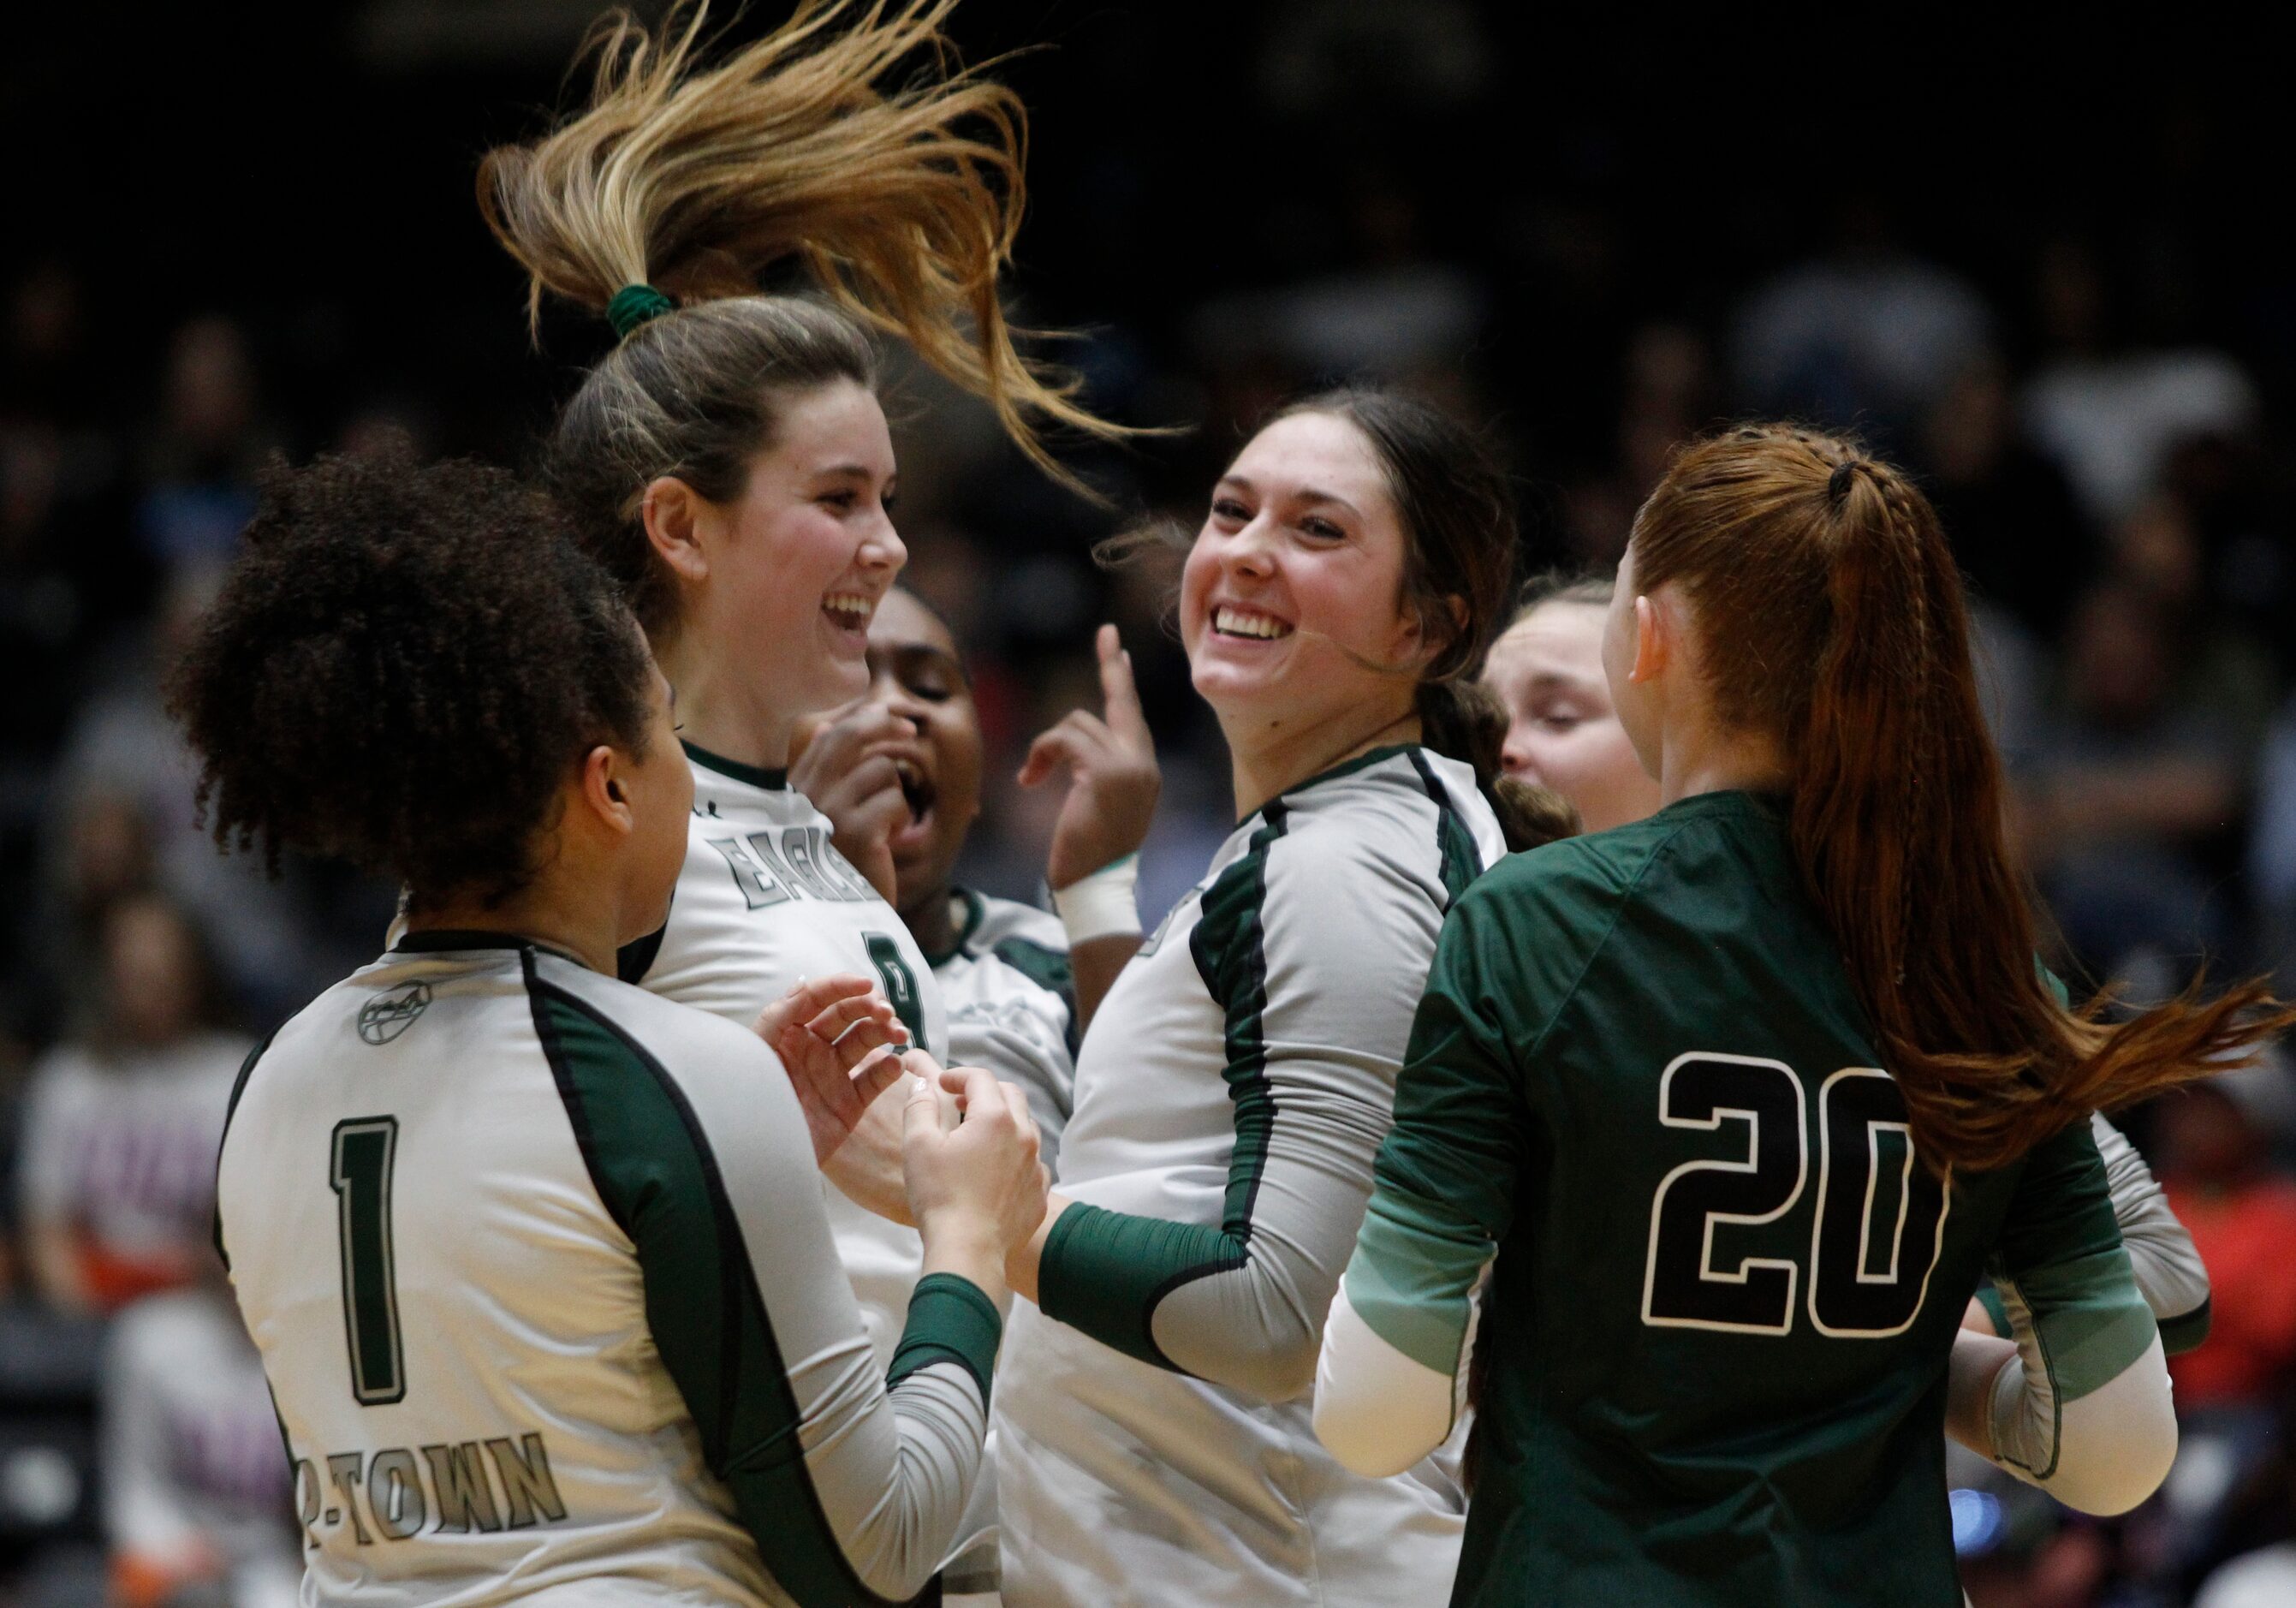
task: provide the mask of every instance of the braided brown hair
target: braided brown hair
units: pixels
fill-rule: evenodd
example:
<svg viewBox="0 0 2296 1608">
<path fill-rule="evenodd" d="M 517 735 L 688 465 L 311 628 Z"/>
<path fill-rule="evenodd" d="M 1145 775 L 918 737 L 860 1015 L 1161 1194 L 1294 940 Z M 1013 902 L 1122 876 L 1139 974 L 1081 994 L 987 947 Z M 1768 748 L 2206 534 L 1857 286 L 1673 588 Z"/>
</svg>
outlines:
<svg viewBox="0 0 2296 1608">
<path fill-rule="evenodd" d="M 1640 510 L 1632 536 L 1637 587 L 1681 587 L 1695 620 L 1701 668 L 1722 722 L 1775 738 L 1790 764 L 1790 833 L 1807 885 L 1832 929 L 1881 1054 L 1904 1095 L 1915 1144 L 1931 1168 L 2004 1166 L 2070 1123 L 2245 1062 L 2292 1018 L 2257 980 L 2207 999 L 2198 990 L 2117 1025 L 2061 1006 L 2036 964 L 2035 915 L 2005 837 L 2003 773 L 1980 708 L 1960 579 L 1933 506 L 1908 478 L 1847 439 L 1775 424 L 1737 428 L 1685 449 Z"/>
</svg>

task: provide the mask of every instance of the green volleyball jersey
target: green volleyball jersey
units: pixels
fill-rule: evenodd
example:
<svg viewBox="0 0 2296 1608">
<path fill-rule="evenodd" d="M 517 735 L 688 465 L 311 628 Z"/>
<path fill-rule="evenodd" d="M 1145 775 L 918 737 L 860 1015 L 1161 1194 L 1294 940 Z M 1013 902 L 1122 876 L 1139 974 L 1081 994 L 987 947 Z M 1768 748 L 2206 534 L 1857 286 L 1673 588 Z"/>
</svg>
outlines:
<svg viewBox="0 0 2296 1608">
<path fill-rule="evenodd" d="M 2077 1125 L 2012 1167 L 1939 1185 L 1913 1156 L 1901 1097 L 1875 1053 L 1840 956 L 1802 883 L 1775 806 L 1747 793 L 1685 800 L 1645 821 L 1510 858 L 1466 891 L 1450 915 L 1420 1012 L 1365 1225 L 1326 1333 L 1316 1428 L 1352 1467 L 1380 1461 L 1366 1446 L 1395 1438 L 1394 1458 L 1448 1427 L 1475 1318 L 1471 1292 L 1489 1263 L 1476 1344 L 1488 1350 L 1481 1462 L 1454 1602 L 1467 1604 L 1959 1604 L 1942 1469 L 1946 1360 L 1971 1291 L 1988 1270 L 2013 1292 L 2047 1361 L 2040 1391 L 2053 1413 L 2118 1377 L 2153 1345 L 2152 1317 L 2136 1293 L 2089 1128 Z"/>
</svg>

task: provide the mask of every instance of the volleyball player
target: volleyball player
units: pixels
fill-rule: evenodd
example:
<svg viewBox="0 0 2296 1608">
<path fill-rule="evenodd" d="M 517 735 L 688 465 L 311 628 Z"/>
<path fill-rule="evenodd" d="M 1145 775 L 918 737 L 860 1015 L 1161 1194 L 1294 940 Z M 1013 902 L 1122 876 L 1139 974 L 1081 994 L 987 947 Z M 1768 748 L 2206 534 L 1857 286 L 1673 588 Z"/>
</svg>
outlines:
<svg viewBox="0 0 2296 1608">
<path fill-rule="evenodd" d="M 1768 426 L 1734 431 L 1686 450 L 1641 510 L 1607 616 L 1603 656 L 1620 718 L 1667 805 L 1648 819 L 1521 857 L 1468 892 L 1446 926 L 1359 1241 L 1326 1328 L 1316 1395 L 1317 1433 L 1349 1466 L 1371 1473 L 1406 1466 L 1451 1432 L 1473 1288 L 1491 1259 L 1477 1425 L 1481 1452 L 1456 1603 L 1956 1602 L 1939 1429 L 2083 1510 L 2120 1512 L 2159 1485 L 2177 1440 L 2159 1332 L 2133 1280 L 2087 1115 L 2191 1078 L 2285 1023 L 2254 983 L 2206 1004 L 2188 997 L 2112 1028 L 2068 1011 L 2034 964 L 2032 920 L 2003 843 L 1999 768 L 1980 712 L 1957 574 L 1928 501 L 1894 470 L 1833 439 Z M 1991 1268 L 2017 1323 L 2015 1343 L 1961 1329 L 1967 1293 Z"/>
<path fill-rule="evenodd" d="M 1055 823 L 1046 874 L 1058 915 L 956 884 L 955 867 L 980 808 L 984 741 L 964 658 L 946 622 L 911 592 L 895 587 L 869 626 L 870 697 L 808 730 L 792 774 L 848 837 L 870 841 L 875 800 L 862 767 L 880 756 L 896 767 L 905 808 L 889 845 L 898 890 L 892 900 L 931 967 L 948 1012 L 951 1054 L 959 1064 L 982 1067 L 1026 1090 L 1050 1165 L 1071 1107 L 1075 1054 L 1094 1009 L 1139 944 L 1140 923 L 1134 895 L 1137 851 L 1151 825 L 1160 784 L 1153 746 L 1115 628 L 1103 625 L 1095 640 L 1104 715 L 1074 710 L 1035 740 L 1019 780 L 1038 785 L 1065 769 L 1071 783 Z M 884 716 L 898 726 L 885 735 Z"/>
<path fill-rule="evenodd" d="M 1513 559 L 1515 531 L 1505 476 L 1468 433 L 1426 406 L 1379 392 L 1341 392 L 1292 406 L 1250 439 L 1219 481 L 1185 564 L 1178 615 L 1195 686 L 1218 716 L 1230 751 L 1239 826 L 1117 980 L 1085 1038 L 1051 1217 L 1011 1270 L 1038 1307 L 1016 1307 L 1006 1369 L 1027 1384 L 998 1398 L 996 1455 L 1006 1604 L 1393 1604 L 1439 1599 L 1453 1576 L 1461 1523 L 1461 1493 L 1445 1461 L 1428 1457 L 1395 1480 L 1351 1476 L 1314 1442 L 1306 1402 L 1323 1316 L 1359 1218 L 1406 1035 L 1445 910 L 1510 845 L 1546 840 L 1568 823 L 1497 774 L 1498 714 L 1461 679 L 1481 658 Z"/>
<path fill-rule="evenodd" d="M 1507 705 L 1510 724 L 1503 757 L 1509 774 L 1554 789 L 1577 808 L 1588 830 L 1598 831 L 1646 817 L 1660 808 L 1657 782 L 1643 767 L 1612 704 L 1602 661 L 1602 638 L 1614 587 L 1608 579 L 1549 576 L 1532 582 L 1519 598 L 1513 619 L 1491 647 L 1481 678 Z M 2198 1251 L 2140 1154 L 2107 1117 L 2093 1112 L 2090 1126 L 2105 1166 L 2114 1211 L 2139 1289 L 2159 1323 L 2165 1353 L 2176 1356 L 2205 1340 L 2210 1324 L 2210 1280 Z M 2005 1304 L 1988 1280 L 1971 1304 L 1964 1322 L 2004 1336 L 2011 1333 Z"/>
<path fill-rule="evenodd" d="M 220 1155 L 217 1231 L 243 1318 L 260 1351 L 295 1474 L 310 1601 L 829 1604 L 906 1602 L 926 1586 L 954 1538 L 980 1472 L 1006 1246 L 1041 1214 L 1042 1176 L 1025 1104 L 980 1071 L 967 1075 L 964 1126 L 946 1126 L 926 1079 L 907 1103 L 904 1158 L 925 1262 L 890 1371 L 879 1364 L 832 1245 L 814 1167 L 845 1136 L 836 1121 L 812 1129 L 758 1036 L 616 980 L 616 947 L 659 924 L 683 863 L 693 783 L 675 739 L 669 690 L 608 578 L 561 536 L 554 513 L 499 472 L 339 458 L 274 482 L 176 686 L 219 842 L 342 856 L 406 890 L 405 937 L 287 1022 L 242 1069 Z M 816 986 L 795 1073 L 862 1100 L 894 1075 L 883 1003 Z"/>
<path fill-rule="evenodd" d="M 1518 598 L 1514 614 L 1491 647 L 1480 678 L 1503 701 L 1509 721 L 1501 759 L 1508 774 L 1552 789 L 1575 806 L 1586 831 L 1599 832 L 1646 816 L 1660 806 L 1657 783 L 1644 769 L 1617 718 L 1600 660 L 1601 627 L 1612 591 L 1609 580 L 1543 578 L 1531 583 Z"/>
<path fill-rule="evenodd" d="M 624 978 L 745 1024 L 804 978 L 875 976 L 917 1046 L 947 1058 L 947 1014 L 925 957 L 885 897 L 886 866 L 860 869 L 832 846 L 832 824 L 787 781 L 791 737 L 800 718 L 849 701 L 866 688 L 867 628 L 906 556 L 890 518 L 897 475 L 868 331 L 902 334 L 927 361 L 992 402 L 1016 441 L 1047 464 L 1029 419 L 1107 431 L 1015 354 L 996 296 L 1022 202 L 1021 106 L 1009 90 L 966 73 L 894 77 L 918 59 L 939 63 L 948 0 L 858 6 L 821 4 L 719 62 L 703 59 L 703 7 L 679 7 L 651 35 L 623 20 L 600 42 L 590 106 L 540 140 L 489 152 L 480 171 L 480 201 L 495 234 L 531 275 L 535 304 L 547 292 L 606 315 L 621 338 L 566 403 L 546 450 L 546 476 L 585 546 L 622 585 L 677 693 L 696 794 L 685 866 L 667 925 L 625 953 Z M 915 1234 L 832 1195 L 838 1243 L 881 1354 L 890 1361 L 920 1262 Z M 814 272 L 816 296 L 753 294 L 758 273 L 788 258 Z M 893 766 L 870 761 L 880 822 L 889 833 L 903 812 Z"/>
</svg>

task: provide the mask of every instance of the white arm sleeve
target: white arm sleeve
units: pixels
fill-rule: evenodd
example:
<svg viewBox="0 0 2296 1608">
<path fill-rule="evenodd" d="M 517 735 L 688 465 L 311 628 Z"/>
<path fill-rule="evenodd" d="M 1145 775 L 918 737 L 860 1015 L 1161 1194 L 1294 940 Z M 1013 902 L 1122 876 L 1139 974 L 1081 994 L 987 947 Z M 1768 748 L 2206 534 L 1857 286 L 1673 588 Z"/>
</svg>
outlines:
<svg viewBox="0 0 2296 1608">
<path fill-rule="evenodd" d="M 2115 1214 L 2139 1289 L 2161 1327 L 2165 1349 L 2172 1353 L 2188 1350 L 2206 1337 L 2210 1290 L 2207 1270 L 2189 1234 L 2171 1210 L 2160 1186 L 2134 1145 L 2100 1113 L 2092 1118 L 2092 1130 L 2104 1164 Z"/>
<path fill-rule="evenodd" d="M 2061 1399 L 2049 1379 L 2048 1365 L 2028 1322 L 2014 1324 L 2019 1363 L 2003 1367 L 1994 1381 L 1989 1410 L 1997 1465 L 2080 1512 L 2106 1516 L 2128 1512 L 2150 1497 L 2165 1480 L 2177 1448 L 2177 1431 L 2164 1352 L 2157 1334 L 2141 1357 L 2100 1386 L 2072 1400 Z"/>
</svg>

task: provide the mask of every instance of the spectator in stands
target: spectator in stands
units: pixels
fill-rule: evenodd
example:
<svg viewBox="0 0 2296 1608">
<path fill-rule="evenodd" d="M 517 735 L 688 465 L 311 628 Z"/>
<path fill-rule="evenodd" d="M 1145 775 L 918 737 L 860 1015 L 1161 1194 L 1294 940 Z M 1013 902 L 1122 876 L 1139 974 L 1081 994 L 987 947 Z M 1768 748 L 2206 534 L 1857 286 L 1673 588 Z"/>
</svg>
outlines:
<svg viewBox="0 0 2296 1608">
<path fill-rule="evenodd" d="M 111 1331 L 101 1379 L 104 1528 L 110 1546 L 113 1608 L 169 1608 L 187 1601 L 228 1603 L 234 1608 L 293 1608 L 304 1571 L 278 1424 L 260 1361 L 213 1258 L 198 1284 L 181 1292 L 150 1297 L 126 1309 Z"/>
<path fill-rule="evenodd" d="M 1741 406 L 1751 413 L 1799 417 L 1866 434 L 1886 447 L 1905 437 L 1988 343 L 1991 319 L 1982 301 L 1959 275 L 1914 255 L 1899 238 L 1896 221 L 1866 192 L 1851 185 L 1835 219 L 1833 245 L 1825 254 L 1790 268 L 1748 297 L 1736 315 L 1733 351 L 1734 385 Z"/>
<path fill-rule="evenodd" d="M 190 319 L 176 331 L 168 356 L 160 415 L 146 448 L 145 475 L 149 487 L 138 513 L 139 532 L 148 553 L 170 568 L 220 564 L 228 560 L 254 507 L 253 477 L 272 443 L 261 425 L 254 364 L 244 329 L 229 318 L 210 315 Z"/>
<path fill-rule="evenodd" d="M 1620 372 L 1620 402 L 1610 462 L 1598 473 L 1574 477 L 1563 489 L 1558 508 L 1562 542 L 1572 570 L 1608 573 L 1624 552 L 1635 512 L 1656 484 L 1680 443 L 1710 428 L 1723 414 L 1712 358 L 1706 340 L 1693 328 L 1677 321 L 1660 320 L 1642 324 L 1628 336 Z"/>
<path fill-rule="evenodd" d="M 2035 440 L 2060 463 L 2093 518 L 2106 524 L 2125 516 L 2154 488 L 2171 449 L 2187 437 L 2236 436 L 2251 427 L 2259 407 L 2253 382 L 2230 356 L 2208 347 L 2181 343 L 2148 349 L 2122 341 L 2114 329 L 2103 268 L 2085 242 L 2059 241 L 2043 251 L 2037 273 L 2040 320 L 2048 354 L 2026 386 L 2021 401 L 2024 420 Z"/>
<path fill-rule="evenodd" d="M 2296 1074 L 2278 1057 L 2202 1084 L 2156 1106 L 2161 1181 L 2176 1215 L 2185 1224 L 2210 1271 L 2212 1307 L 2210 1337 L 2201 1347 L 2170 1360 L 2179 1410 L 2188 1414 L 2215 1407 L 2260 1407 L 2296 1383 L 2296 1278 L 2290 1276 L 2290 1259 L 2296 1254 L 2296 1181 L 2274 1163 L 2270 1147 L 2296 1124 Z"/>
<path fill-rule="evenodd" d="M 2064 647 L 2060 703 L 2034 742 L 2019 799 L 2026 853 L 2078 957 L 2105 976 L 2132 977 L 2138 967 L 2146 988 L 2177 981 L 2169 970 L 2226 941 L 2227 916 L 2222 900 L 2211 900 L 2202 850 L 2233 825 L 2245 770 L 2239 734 L 2211 707 L 2185 692 L 2186 660 L 2171 622 L 2152 595 L 2126 580 L 2111 579 L 2088 589 L 2077 605 Z"/>
<path fill-rule="evenodd" d="M 260 1020 L 275 1020 L 302 1005 L 327 981 L 340 956 L 320 951 L 306 901 L 307 867 L 290 860 L 283 882 L 269 879 L 258 859 L 220 855 L 196 817 L 193 792 L 195 771 L 176 726 L 167 717 L 158 688 L 160 668 L 179 654 L 214 592 L 219 570 L 188 567 L 175 572 L 147 644 L 83 703 L 57 767 L 52 791 L 48 842 L 52 885 L 69 874 L 57 859 L 73 840 L 76 823 L 98 798 L 129 800 L 152 825 L 156 880 L 194 915 L 213 942 L 223 983 Z M 381 930 L 372 926 L 362 937 L 362 953 Z"/>
<path fill-rule="evenodd" d="M 140 1296 L 193 1283 L 211 1255 L 214 1161 L 232 1086 L 250 1040 L 229 1028 L 229 1012 L 193 923 L 184 909 L 158 894 L 138 894 L 117 902 L 102 923 L 100 1005 L 83 1031 L 52 1049 L 35 1067 L 25 1096 L 19 1167 L 21 1224 L 31 1280 L 46 1300 L 64 1311 L 110 1314 Z"/>
<path fill-rule="evenodd" d="M 1988 352 L 1964 367 L 1933 406 L 1922 433 L 1928 489 L 1976 597 L 2005 610 L 2033 636 L 2045 641 L 2054 637 L 2076 594 L 2067 578 L 2092 572 L 2099 556 L 2097 544 L 2060 468 L 2030 442 L 2019 421 L 2007 371 L 1998 357 Z"/>
<path fill-rule="evenodd" d="M 2296 989 L 2296 698 L 2292 698 L 2276 718 L 2263 746 L 2257 773 L 2253 832 L 2248 853 L 2250 892 L 2257 912 L 2261 957 L 2279 974 L 2283 994 Z"/>
</svg>

